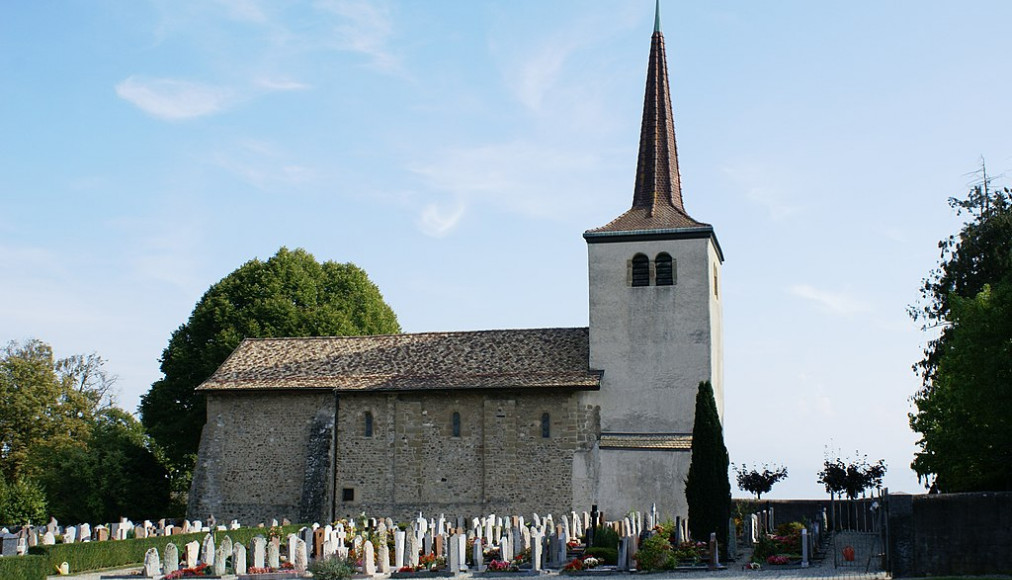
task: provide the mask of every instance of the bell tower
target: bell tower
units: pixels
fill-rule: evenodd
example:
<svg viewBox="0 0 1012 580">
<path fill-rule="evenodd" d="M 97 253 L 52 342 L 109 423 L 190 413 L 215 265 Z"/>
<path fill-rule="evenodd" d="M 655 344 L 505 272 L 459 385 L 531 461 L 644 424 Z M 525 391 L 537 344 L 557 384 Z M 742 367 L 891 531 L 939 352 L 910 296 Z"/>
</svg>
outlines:
<svg viewBox="0 0 1012 580">
<path fill-rule="evenodd" d="M 599 416 L 600 438 L 589 452 L 579 454 L 574 465 L 574 505 L 598 504 L 605 513 L 617 515 L 633 510 L 647 510 L 655 502 L 659 511 L 672 517 L 687 516 L 684 487 L 691 458 L 691 439 L 698 382 L 710 380 L 723 418 L 722 319 L 720 280 L 723 255 L 712 226 L 693 219 L 685 209 L 679 171 L 663 35 L 660 29 L 658 8 L 651 42 L 632 207 L 604 226 L 584 232 L 589 258 L 589 315 L 590 369 L 603 371 L 601 390 L 584 394 L 584 403 Z"/>
</svg>

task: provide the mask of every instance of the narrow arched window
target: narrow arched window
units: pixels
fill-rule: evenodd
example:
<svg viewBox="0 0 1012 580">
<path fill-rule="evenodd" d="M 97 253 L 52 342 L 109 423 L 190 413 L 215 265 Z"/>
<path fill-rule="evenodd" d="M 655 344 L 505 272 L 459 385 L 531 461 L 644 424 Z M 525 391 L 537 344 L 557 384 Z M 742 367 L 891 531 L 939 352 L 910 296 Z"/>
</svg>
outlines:
<svg viewBox="0 0 1012 580">
<path fill-rule="evenodd" d="M 656 281 L 654 285 L 661 286 L 674 285 L 674 276 L 673 261 L 670 255 L 662 252 L 658 254 L 655 260 Z"/>
<path fill-rule="evenodd" d="M 650 280 L 649 258 L 645 255 L 641 254 L 636 254 L 632 259 L 632 266 L 631 285 L 635 287 L 642 286 L 649 286 Z"/>
<path fill-rule="evenodd" d="M 546 412 L 542 414 L 541 419 L 541 434 L 542 438 L 550 438 L 551 433 L 550 420 L 550 414 Z"/>
<path fill-rule="evenodd" d="M 452 415 L 452 437 L 461 437 L 461 426 L 460 413 L 455 411 Z"/>
<path fill-rule="evenodd" d="M 371 412 L 366 412 L 364 416 L 364 437 L 373 437 L 373 416 Z"/>
</svg>

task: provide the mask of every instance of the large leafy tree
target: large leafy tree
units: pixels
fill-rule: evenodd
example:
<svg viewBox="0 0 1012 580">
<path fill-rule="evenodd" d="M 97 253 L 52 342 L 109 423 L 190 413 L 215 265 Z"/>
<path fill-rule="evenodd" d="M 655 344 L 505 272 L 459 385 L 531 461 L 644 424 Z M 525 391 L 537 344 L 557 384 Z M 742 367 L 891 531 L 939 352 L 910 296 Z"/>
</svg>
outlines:
<svg viewBox="0 0 1012 580">
<path fill-rule="evenodd" d="M 43 442 L 53 445 L 71 444 L 85 436 L 89 428 L 89 420 L 94 409 L 93 398 L 87 390 L 77 390 L 75 385 L 57 370 L 59 362 L 54 359 L 52 348 L 42 341 L 31 339 L 23 342 L 11 342 L 0 351 L 0 473 L 8 481 L 16 481 L 27 476 L 26 466 L 33 447 Z"/>
<path fill-rule="evenodd" d="M 696 540 L 707 541 L 711 533 L 716 532 L 718 541 L 723 545 L 728 537 L 728 522 L 731 504 L 730 480 L 728 476 L 729 458 L 725 445 L 714 393 L 711 383 L 707 381 L 699 384 L 695 405 L 695 412 L 692 436 L 692 457 L 686 485 L 690 534 Z"/>
<path fill-rule="evenodd" d="M 918 410 L 910 415 L 911 428 L 921 435 L 912 468 L 927 482 L 944 491 L 1012 490 L 1012 428 L 1007 418 L 1012 412 L 1012 390 L 1009 386 L 1012 375 L 1012 295 L 1012 207 L 1010 191 L 989 189 L 986 185 L 975 187 L 965 199 L 950 199 L 950 206 L 968 219 L 958 234 L 940 242 L 941 263 L 924 282 L 921 305 L 911 308 L 911 315 L 929 328 L 938 329 L 938 336 L 928 343 L 923 358 L 916 366 L 924 385 L 912 398 Z"/>
<path fill-rule="evenodd" d="M 91 522 L 112 521 L 124 516 L 137 520 L 163 517 L 170 500 L 170 481 L 166 470 L 156 456 L 140 422 L 128 413 L 115 407 L 109 407 L 100 411 L 92 422 L 88 436 L 74 445 L 39 445 L 33 454 L 35 479 L 45 490 L 49 513 L 63 522 Z"/>
<path fill-rule="evenodd" d="M 161 359 L 161 377 L 142 398 L 140 408 L 143 425 L 164 452 L 174 483 L 174 492 L 187 491 L 206 411 L 205 400 L 193 390 L 212 374 L 245 337 L 261 337 L 358 335 L 399 333 L 400 329 L 395 315 L 364 271 L 351 263 L 318 262 L 307 251 L 282 248 L 266 261 L 253 259 L 210 287 L 197 303 L 187 322 L 173 332 Z"/>
</svg>

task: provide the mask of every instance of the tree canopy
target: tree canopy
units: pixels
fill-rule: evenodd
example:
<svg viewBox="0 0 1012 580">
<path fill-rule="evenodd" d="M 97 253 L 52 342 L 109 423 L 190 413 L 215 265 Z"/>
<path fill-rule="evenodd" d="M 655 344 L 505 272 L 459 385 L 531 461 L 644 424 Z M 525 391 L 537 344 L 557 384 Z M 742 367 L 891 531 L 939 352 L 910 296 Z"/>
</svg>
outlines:
<svg viewBox="0 0 1012 580">
<path fill-rule="evenodd" d="M 209 288 L 196 304 L 187 322 L 173 332 L 161 358 L 162 376 L 141 399 L 142 424 L 164 452 L 176 483 L 176 491 L 186 491 L 206 414 L 205 400 L 193 390 L 214 372 L 244 338 L 388 334 L 401 332 L 396 316 L 363 270 L 350 263 L 318 262 L 306 250 L 282 248 L 267 261 L 251 260 Z"/>
<path fill-rule="evenodd" d="M 840 496 L 846 495 L 849 499 L 856 499 L 860 494 L 869 489 L 881 487 L 883 478 L 887 470 L 884 460 L 881 459 L 874 463 L 868 463 L 867 456 L 859 455 L 857 459 L 846 462 L 840 458 L 831 459 L 827 457 L 824 461 L 824 469 L 818 473 L 818 482 L 823 484 L 828 493 Z"/>
<path fill-rule="evenodd" d="M 692 436 L 692 457 L 686 485 L 690 534 L 695 540 L 708 541 L 710 533 L 716 532 L 718 540 L 722 546 L 728 537 L 728 522 L 731 503 L 730 482 L 728 477 L 729 459 L 725 444 L 713 389 L 710 381 L 699 383 L 695 405 L 695 412 Z"/>
<path fill-rule="evenodd" d="M 764 465 L 760 468 L 754 468 L 750 469 L 745 463 L 741 465 L 733 467 L 739 489 L 746 491 L 755 495 L 757 500 L 761 499 L 762 494 L 767 493 L 771 490 L 774 484 L 788 476 L 788 470 L 784 467 L 779 467 L 775 466 L 771 469 L 769 465 Z"/>
<path fill-rule="evenodd" d="M 926 346 L 923 359 L 915 365 L 924 383 L 912 399 L 918 410 L 910 415 L 910 427 L 921 435 L 912 467 L 925 482 L 944 492 L 1012 490 L 1012 423 L 1007 419 L 1012 410 L 1012 389 L 1008 388 L 1012 372 L 1012 206 L 1009 189 L 991 190 L 986 184 L 973 188 L 966 199 L 949 199 L 957 214 L 969 217 L 959 233 L 940 242 L 941 262 L 923 282 L 921 305 L 911 308 L 911 315 L 928 329 L 938 328 L 938 335 Z"/>
</svg>

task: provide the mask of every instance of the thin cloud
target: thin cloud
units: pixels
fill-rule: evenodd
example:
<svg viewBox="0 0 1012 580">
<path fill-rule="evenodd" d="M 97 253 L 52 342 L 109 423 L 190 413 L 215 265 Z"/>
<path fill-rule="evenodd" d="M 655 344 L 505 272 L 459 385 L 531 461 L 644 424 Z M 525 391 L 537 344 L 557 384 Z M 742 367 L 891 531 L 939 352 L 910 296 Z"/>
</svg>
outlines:
<svg viewBox="0 0 1012 580">
<path fill-rule="evenodd" d="M 370 56 L 375 64 L 381 68 L 394 68 L 398 61 L 391 53 L 387 45 L 393 30 L 389 8 L 386 3 L 361 0 L 325 0 L 317 3 L 317 8 L 342 18 L 342 22 L 335 27 L 337 48 Z"/>
<path fill-rule="evenodd" d="M 230 17 L 236 20 L 258 23 L 264 23 L 269 20 L 261 7 L 260 3 L 255 0 L 217 0 L 217 3 L 225 7 Z"/>
<path fill-rule="evenodd" d="M 806 284 L 791 286 L 788 292 L 795 296 L 808 300 L 833 313 L 844 315 L 849 315 L 864 312 L 870 309 L 865 303 L 845 293 L 821 290 Z"/>
<path fill-rule="evenodd" d="M 466 209 L 464 204 L 458 203 L 455 207 L 447 208 L 443 208 L 436 204 L 429 204 L 421 212 L 418 222 L 418 226 L 421 232 L 426 235 L 437 238 L 441 238 L 447 235 L 457 226 L 464 214 Z"/>
<path fill-rule="evenodd" d="M 185 120 L 214 114 L 224 111 L 234 102 L 234 95 L 229 89 L 177 79 L 161 78 L 150 79 L 132 76 L 117 84 L 115 89 L 118 96 L 149 114 L 158 118 L 169 120 Z"/>
<path fill-rule="evenodd" d="M 535 218 L 545 218 L 568 212 L 580 194 L 592 189 L 596 171 L 601 167 L 596 155 L 552 148 L 528 142 L 518 141 L 509 143 L 443 150 L 428 162 L 411 164 L 408 169 L 420 177 L 431 191 L 451 195 L 463 204 L 480 203 L 497 207 L 509 212 Z M 589 183 L 579 184 L 574 182 L 572 175 L 583 175 Z"/>
<path fill-rule="evenodd" d="M 313 169 L 290 160 L 287 153 L 278 149 L 271 144 L 264 141 L 246 140 L 227 150 L 214 154 L 211 159 L 211 163 L 233 174 L 243 181 L 263 191 L 283 190 L 312 181 L 316 177 Z"/>
<path fill-rule="evenodd" d="M 258 87 L 271 91 L 292 91 L 307 90 L 311 88 L 311 85 L 286 79 L 260 78 L 255 82 Z"/>
</svg>

